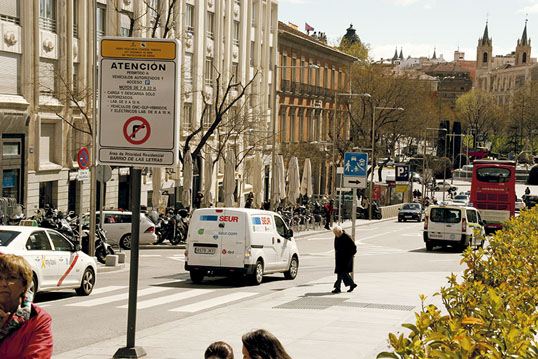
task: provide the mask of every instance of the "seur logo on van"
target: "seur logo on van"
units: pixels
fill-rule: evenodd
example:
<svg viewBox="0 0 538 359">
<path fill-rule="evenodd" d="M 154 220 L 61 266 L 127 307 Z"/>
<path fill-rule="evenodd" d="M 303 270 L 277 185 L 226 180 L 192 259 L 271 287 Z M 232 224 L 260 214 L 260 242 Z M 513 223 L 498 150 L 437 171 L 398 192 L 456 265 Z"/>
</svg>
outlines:
<svg viewBox="0 0 538 359">
<path fill-rule="evenodd" d="M 222 222 L 233 222 L 237 223 L 239 218 L 238 216 L 219 216 L 219 221 Z"/>
</svg>

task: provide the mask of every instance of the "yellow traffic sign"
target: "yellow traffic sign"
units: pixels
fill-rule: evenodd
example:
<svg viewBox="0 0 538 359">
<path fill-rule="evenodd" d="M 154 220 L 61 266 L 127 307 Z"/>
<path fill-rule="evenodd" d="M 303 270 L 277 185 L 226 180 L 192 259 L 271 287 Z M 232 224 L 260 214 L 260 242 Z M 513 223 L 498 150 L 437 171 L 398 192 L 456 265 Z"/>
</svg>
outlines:
<svg viewBox="0 0 538 359">
<path fill-rule="evenodd" d="M 166 60 L 172 60 L 176 58 L 176 43 L 168 41 L 135 40 L 131 39 L 122 40 L 112 39 L 103 39 L 101 42 L 101 57 L 108 58 L 132 58 Z"/>
</svg>

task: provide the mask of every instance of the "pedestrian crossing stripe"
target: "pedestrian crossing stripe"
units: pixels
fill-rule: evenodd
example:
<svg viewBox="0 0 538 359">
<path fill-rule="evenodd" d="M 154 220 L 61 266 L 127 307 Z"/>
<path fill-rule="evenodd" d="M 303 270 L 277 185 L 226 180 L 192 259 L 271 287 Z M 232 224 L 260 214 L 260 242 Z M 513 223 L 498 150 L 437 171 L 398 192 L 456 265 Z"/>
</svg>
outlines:
<svg viewBox="0 0 538 359">
<path fill-rule="evenodd" d="M 253 292 L 238 292 L 213 298 L 199 302 L 179 307 L 169 310 L 173 312 L 187 312 L 191 313 L 211 308 L 213 307 L 249 297 L 258 294 Z"/>
<path fill-rule="evenodd" d="M 155 298 L 137 302 L 137 308 L 138 310 L 152 307 L 169 303 L 186 299 L 210 293 L 216 291 L 211 289 L 193 289 L 188 291 L 160 297 Z M 119 308 L 128 308 L 128 304 L 116 307 Z"/>
<path fill-rule="evenodd" d="M 108 304 L 111 302 L 123 300 L 128 299 L 129 293 L 127 292 L 120 294 L 91 300 L 83 301 L 83 302 L 67 304 L 67 306 L 86 307 L 90 307 L 99 305 L 104 304 Z M 137 296 L 140 297 L 146 295 L 154 294 L 168 290 L 170 288 L 152 287 L 150 288 L 146 288 L 138 291 Z"/>
</svg>

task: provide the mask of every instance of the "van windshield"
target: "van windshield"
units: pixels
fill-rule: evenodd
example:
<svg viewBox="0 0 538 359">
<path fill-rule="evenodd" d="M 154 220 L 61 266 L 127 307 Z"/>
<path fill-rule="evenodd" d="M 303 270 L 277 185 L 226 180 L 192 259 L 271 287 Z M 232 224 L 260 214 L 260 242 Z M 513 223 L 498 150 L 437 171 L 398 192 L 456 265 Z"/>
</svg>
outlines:
<svg viewBox="0 0 538 359">
<path fill-rule="evenodd" d="M 432 222 L 447 223 L 459 223 L 461 220 L 461 210 L 457 209 L 447 208 L 432 208 L 430 214 L 430 219 Z"/>
</svg>

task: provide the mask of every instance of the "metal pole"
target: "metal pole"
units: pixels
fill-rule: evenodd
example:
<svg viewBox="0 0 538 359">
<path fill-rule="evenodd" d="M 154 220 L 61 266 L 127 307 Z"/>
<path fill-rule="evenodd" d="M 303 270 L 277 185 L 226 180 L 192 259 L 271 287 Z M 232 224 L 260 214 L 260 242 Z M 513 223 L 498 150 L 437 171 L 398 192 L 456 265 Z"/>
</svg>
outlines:
<svg viewBox="0 0 538 359">
<path fill-rule="evenodd" d="M 424 200 L 425 196 L 425 182 L 426 178 L 425 171 L 426 151 L 426 131 L 424 131 L 423 144 L 423 152 L 422 171 L 422 197 Z"/>
<path fill-rule="evenodd" d="M 446 164 L 444 160 L 445 157 L 446 159 L 447 143 L 447 130 L 445 130 L 445 135 L 443 159 L 443 187 L 446 181 Z M 443 201 L 445 201 L 445 190 L 443 190 Z"/>
<path fill-rule="evenodd" d="M 352 237 L 354 243 L 355 241 L 356 231 L 355 224 L 356 216 L 357 202 L 356 204 L 357 196 L 357 189 L 353 186 L 352 193 Z M 352 265 L 351 278 L 354 280 L 355 257 L 354 255 Z"/>
<path fill-rule="evenodd" d="M 331 192 L 331 199 L 335 199 L 336 185 L 336 177 L 337 173 L 336 168 L 335 150 L 336 144 L 336 120 L 337 102 L 336 104 L 337 98 L 337 92 L 335 92 L 334 97 L 334 101 L 333 122 L 333 133 L 332 164 L 333 162 L 332 170 L 333 176 Z"/>
<path fill-rule="evenodd" d="M 97 121 L 96 117 L 97 81 L 96 71 L 97 65 L 97 23 L 96 18 L 97 4 L 97 0 L 92 1 L 93 10 L 92 8 L 93 35 L 92 58 L 93 59 L 92 74 L 93 95 L 92 102 L 92 144 L 90 178 L 91 183 L 90 186 L 90 223 L 88 251 L 88 255 L 94 256 L 95 250 L 96 215 L 96 176 L 97 150 Z"/>
<path fill-rule="evenodd" d="M 119 348 L 113 358 L 138 358 L 147 354 L 142 347 L 135 347 L 136 321 L 137 301 L 138 281 L 139 253 L 140 210 L 141 182 L 141 169 L 132 168 L 131 174 L 132 188 L 131 198 L 133 211 L 132 216 L 131 231 L 132 235 L 131 239 L 130 262 L 129 288 L 128 311 L 127 340 L 127 347 Z"/>
<path fill-rule="evenodd" d="M 100 228 L 103 228 L 104 218 L 103 210 L 104 204 L 104 182 L 105 184 L 104 177 L 105 177 L 104 172 L 104 166 L 100 164 L 99 168 L 101 169 L 100 188 L 100 215 L 99 222 Z"/>
<path fill-rule="evenodd" d="M 272 120 L 272 141 L 271 164 L 271 179 L 270 202 L 270 206 L 271 210 L 275 211 L 276 207 L 277 199 L 272 197 L 275 192 L 276 182 L 275 174 L 276 162 L 276 134 L 277 116 L 278 112 L 277 107 L 277 73 L 279 66 L 275 64 L 273 71 L 273 97 Z"/>
<path fill-rule="evenodd" d="M 375 143 L 374 145 L 375 138 L 374 134 L 375 128 L 375 110 L 376 108 L 374 104 L 373 106 L 372 121 L 372 133 L 371 154 L 371 177 L 369 191 L 369 219 L 371 222 L 372 218 L 372 205 L 373 191 L 374 171 L 374 157 Z"/>
</svg>

